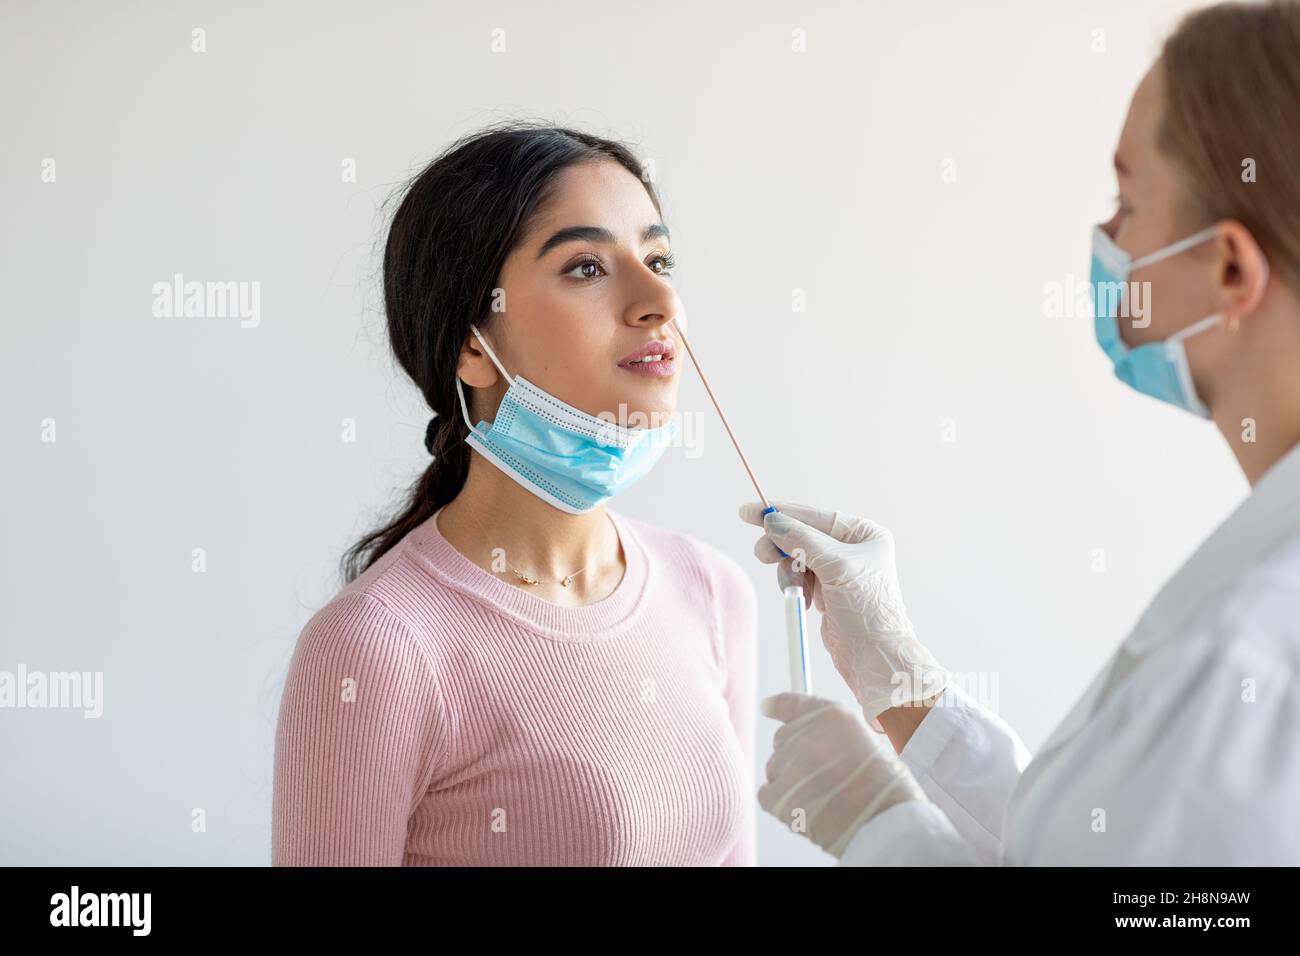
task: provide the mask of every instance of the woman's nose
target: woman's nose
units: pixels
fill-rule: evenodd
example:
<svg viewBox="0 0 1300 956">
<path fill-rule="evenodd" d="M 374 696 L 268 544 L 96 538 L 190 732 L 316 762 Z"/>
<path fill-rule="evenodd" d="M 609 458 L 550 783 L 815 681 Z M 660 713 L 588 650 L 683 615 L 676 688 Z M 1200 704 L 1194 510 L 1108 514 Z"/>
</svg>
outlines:
<svg viewBox="0 0 1300 956">
<path fill-rule="evenodd" d="M 639 327 L 648 328 L 654 328 L 662 326 L 666 324 L 673 315 L 668 312 L 646 312 L 637 317 L 633 324 Z"/>
<path fill-rule="evenodd" d="M 662 280 L 656 278 L 653 285 L 643 290 L 629 306 L 625 314 L 630 324 L 643 326 L 648 325 L 662 325 L 682 312 L 682 308 L 674 289 Z"/>
<path fill-rule="evenodd" d="M 1109 238 L 1115 239 L 1118 229 L 1120 215 L 1117 210 L 1109 221 L 1101 225 L 1102 229 Z"/>
</svg>

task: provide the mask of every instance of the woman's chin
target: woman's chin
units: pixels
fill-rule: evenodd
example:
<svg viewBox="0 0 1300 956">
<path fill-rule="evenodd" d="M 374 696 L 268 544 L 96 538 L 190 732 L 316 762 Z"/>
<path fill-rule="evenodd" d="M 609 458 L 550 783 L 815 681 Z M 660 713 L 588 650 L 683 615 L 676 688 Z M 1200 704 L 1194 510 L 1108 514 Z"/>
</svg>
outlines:
<svg viewBox="0 0 1300 956">
<path fill-rule="evenodd" d="M 602 418 L 612 418 L 625 427 L 640 428 L 657 428 L 667 424 L 673 418 L 676 408 L 676 389 L 671 394 L 649 395 L 623 393 L 607 412 L 600 414 Z"/>
</svg>

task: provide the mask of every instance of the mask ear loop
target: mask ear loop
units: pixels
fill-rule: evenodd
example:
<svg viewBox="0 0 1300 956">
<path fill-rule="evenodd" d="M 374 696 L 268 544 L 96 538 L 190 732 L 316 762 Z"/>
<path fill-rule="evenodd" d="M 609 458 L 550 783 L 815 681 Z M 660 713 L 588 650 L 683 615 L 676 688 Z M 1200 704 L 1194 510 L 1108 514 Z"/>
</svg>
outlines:
<svg viewBox="0 0 1300 956">
<path fill-rule="evenodd" d="M 1205 318 L 1171 335 L 1167 339 L 1161 340 L 1167 345 L 1179 342 L 1224 321 L 1226 317 L 1217 313 Z"/>
<path fill-rule="evenodd" d="M 1206 241 L 1218 233 L 1218 225 L 1211 226 L 1184 239 L 1176 242 L 1164 248 L 1129 262 L 1130 272 L 1172 256 Z"/>
<path fill-rule="evenodd" d="M 482 346 L 494 364 L 510 385 L 514 386 L 514 380 L 505 369 L 487 342 L 473 323 L 470 323 L 470 329 Z M 468 413 L 461 380 L 457 374 L 456 385 L 463 417 L 470 431 L 475 432 L 475 426 L 471 423 Z"/>
</svg>

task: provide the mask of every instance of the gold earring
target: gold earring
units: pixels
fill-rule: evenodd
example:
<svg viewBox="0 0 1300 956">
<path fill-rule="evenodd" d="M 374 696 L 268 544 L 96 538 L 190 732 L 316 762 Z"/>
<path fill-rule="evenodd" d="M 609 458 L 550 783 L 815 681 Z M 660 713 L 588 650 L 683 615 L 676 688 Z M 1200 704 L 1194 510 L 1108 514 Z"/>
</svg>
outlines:
<svg viewBox="0 0 1300 956">
<path fill-rule="evenodd" d="M 1228 330 L 1233 334 L 1237 333 L 1239 326 L 1239 317 L 1235 316 L 1230 316 L 1228 322 Z"/>
</svg>

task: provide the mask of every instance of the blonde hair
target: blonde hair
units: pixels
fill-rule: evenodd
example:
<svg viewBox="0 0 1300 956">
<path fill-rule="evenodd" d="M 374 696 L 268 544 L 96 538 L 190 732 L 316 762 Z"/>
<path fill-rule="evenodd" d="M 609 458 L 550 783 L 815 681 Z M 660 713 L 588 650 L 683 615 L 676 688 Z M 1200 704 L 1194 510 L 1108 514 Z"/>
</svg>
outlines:
<svg viewBox="0 0 1300 956">
<path fill-rule="evenodd" d="M 1225 2 L 1189 13 L 1165 42 L 1159 61 L 1163 72 L 1164 108 L 1157 144 L 1182 170 L 1199 218 L 1236 219 L 1250 231 L 1270 263 L 1271 272 L 1300 292 L 1300 115 L 1300 1 L 1271 0 L 1263 3 Z M 1254 181 L 1248 179 L 1248 168 L 1253 165 Z"/>
</svg>

